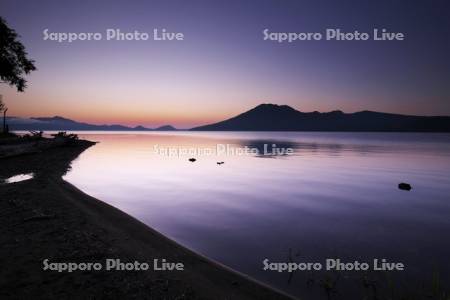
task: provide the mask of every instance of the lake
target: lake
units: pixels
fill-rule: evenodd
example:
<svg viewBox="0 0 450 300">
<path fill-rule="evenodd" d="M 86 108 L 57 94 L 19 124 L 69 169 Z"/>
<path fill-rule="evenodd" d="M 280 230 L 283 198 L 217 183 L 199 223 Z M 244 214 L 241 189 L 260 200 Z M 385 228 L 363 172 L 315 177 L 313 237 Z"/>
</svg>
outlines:
<svg viewBox="0 0 450 300">
<path fill-rule="evenodd" d="M 80 155 L 65 178 L 86 193 L 120 209 L 181 244 L 229 267 L 291 294 L 311 299 L 327 299 L 327 294 L 344 299 L 357 299 L 372 292 L 374 285 L 379 291 L 390 288 L 393 294 L 418 289 L 425 292 L 439 278 L 441 287 L 449 284 L 450 247 L 450 134 L 395 133 L 295 133 L 273 132 L 79 132 L 80 137 L 100 142 Z M 371 262 L 376 258 L 405 264 L 405 271 L 377 272 L 300 271 L 292 273 L 263 270 L 263 261 L 267 259 L 271 262 L 324 262 L 328 258 L 338 258 L 344 262 Z M 400 190 L 397 185 L 403 181 L 412 185 L 411 191 Z"/>
</svg>

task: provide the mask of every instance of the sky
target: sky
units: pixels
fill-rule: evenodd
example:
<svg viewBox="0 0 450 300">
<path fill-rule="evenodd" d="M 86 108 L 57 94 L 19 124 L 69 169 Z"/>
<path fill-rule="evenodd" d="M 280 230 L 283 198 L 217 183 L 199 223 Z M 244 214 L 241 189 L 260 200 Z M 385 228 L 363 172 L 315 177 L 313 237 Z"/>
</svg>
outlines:
<svg viewBox="0 0 450 300">
<path fill-rule="evenodd" d="M 418 115 L 450 115 L 450 5 L 447 0 L 381 1 L 302 1 L 298 0 L 218 1 L 155 0 L 139 1 L 47 1 L 1 0 L 0 15 L 21 35 L 21 39 L 38 70 L 27 76 L 28 87 L 23 94 L 4 84 L 0 84 L 0 93 L 8 106 L 10 115 L 24 117 L 52 116 L 57 115 L 89 123 L 156 126 L 170 124 L 181 129 L 223 120 L 245 111 L 261 103 L 287 104 L 303 112 L 341 110 L 348 112 L 369 110 Z M 333 40 L 282 42 L 264 40 L 263 30 L 268 28 L 270 32 L 323 32 L 329 28 L 339 28 L 344 32 L 358 31 L 372 33 L 374 28 L 404 33 L 404 41 L 337 41 Z M 104 40 L 64 42 L 44 40 L 44 29 L 50 32 L 101 32 Z M 137 31 L 151 33 L 148 41 L 107 41 L 105 31 L 109 28 L 130 32 Z M 153 41 L 152 34 L 154 28 L 184 33 L 184 41 Z"/>
</svg>

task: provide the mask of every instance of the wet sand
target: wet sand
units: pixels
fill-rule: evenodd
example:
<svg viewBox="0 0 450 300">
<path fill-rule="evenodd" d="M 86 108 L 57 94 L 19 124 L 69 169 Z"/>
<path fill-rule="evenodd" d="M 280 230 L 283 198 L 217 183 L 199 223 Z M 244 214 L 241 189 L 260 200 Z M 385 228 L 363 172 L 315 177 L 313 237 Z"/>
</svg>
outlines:
<svg viewBox="0 0 450 300">
<path fill-rule="evenodd" d="M 70 164 L 78 155 L 94 143 L 86 141 L 77 141 L 74 145 L 48 149 L 40 153 L 0 159 L 0 179 L 23 173 L 35 173 L 34 179 L 15 183 L 0 185 L 0 298 L 5 299 L 41 298 L 52 299 L 56 298 L 125 299 L 289 299 L 289 297 L 279 292 L 209 260 L 179 245 L 123 212 L 82 192 L 72 185 L 62 179 Z M 184 271 L 75 271 L 71 273 L 43 270 L 43 260 L 48 258 L 50 262 L 99 262 L 103 264 L 107 258 L 117 258 L 124 262 L 148 262 L 152 267 L 153 259 L 165 259 L 170 262 L 180 262 L 184 264 Z"/>
</svg>

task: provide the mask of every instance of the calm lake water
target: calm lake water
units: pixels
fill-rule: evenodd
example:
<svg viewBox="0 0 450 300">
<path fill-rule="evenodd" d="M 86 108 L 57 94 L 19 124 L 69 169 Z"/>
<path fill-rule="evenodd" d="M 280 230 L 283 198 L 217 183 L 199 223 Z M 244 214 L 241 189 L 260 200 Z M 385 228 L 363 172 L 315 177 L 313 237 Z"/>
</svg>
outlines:
<svg viewBox="0 0 450 300">
<path fill-rule="evenodd" d="M 371 287 L 364 283 L 364 276 L 377 283 L 379 291 L 385 277 L 395 281 L 395 294 L 399 290 L 427 289 L 434 276 L 439 276 L 441 287 L 449 287 L 450 245 L 450 134 L 390 133 L 220 133 L 198 132 L 148 133 L 137 132 L 115 133 L 82 132 L 80 137 L 101 142 L 83 153 L 72 165 L 72 169 L 64 178 L 85 192 L 124 211 L 185 246 L 223 264 L 294 295 L 299 295 L 309 299 L 327 299 L 326 284 L 339 278 L 332 292 L 334 298 L 351 299 L 370 293 Z M 319 271 L 297 272 L 290 278 L 289 274 L 263 270 L 263 262 L 266 258 L 274 262 L 318 262 L 325 264 L 326 258 L 339 258 L 345 262 L 370 262 L 375 258 L 404 263 L 406 271 L 372 273 Z M 261 155 L 265 145 L 293 149 L 293 154 Z M 412 191 L 398 190 L 400 181 L 412 184 Z M 198 151 L 195 155 L 182 151 Z M 197 158 L 191 163 L 188 158 Z"/>
</svg>

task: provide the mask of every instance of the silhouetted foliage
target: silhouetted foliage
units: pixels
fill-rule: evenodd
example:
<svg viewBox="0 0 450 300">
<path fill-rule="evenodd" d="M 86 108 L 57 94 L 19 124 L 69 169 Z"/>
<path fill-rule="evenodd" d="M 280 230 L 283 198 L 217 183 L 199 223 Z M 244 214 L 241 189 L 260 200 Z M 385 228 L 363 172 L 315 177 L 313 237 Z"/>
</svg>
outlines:
<svg viewBox="0 0 450 300">
<path fill-rule="evenodd" d="M 43 135 L 43 131 L 30 131 L 31 137 L 32 137 L 36 139 L 42 139 Z"/>
<path fill-rule="evenodd" d="M 6 122 L 6 113 L 8 109 L 4 103 L 3 102 L 2 95 L 0 95 L 0 114 L 3 113 L 3 120 L 2 135 L 3 135 L 7 134 L 9 130 L 7 125 Z"/>
<path fill-rule="evenodd" d="M 56 138 L 60 138 L 72 140 L 78 140 L 78 138 L 79 138 L 77 134 L 67 134 L 67 132 L 63 131 L 61 131 L 56 134 L 52 134 L 52 136 Z"/>
<path fill-rule="evenodd" d="M 27 53 L 22 43 L 18 40 L 19 36 L 14 30 L 8 27 L 8 25 L 4 19 L 0 17 L 0 77 L 3 82 L 16 87 L 19 92 L 23 92 L 26 87 L 26 81 L 23 76 L 35 70 L 34 61 L 27 58 Z"/>
</svg>

